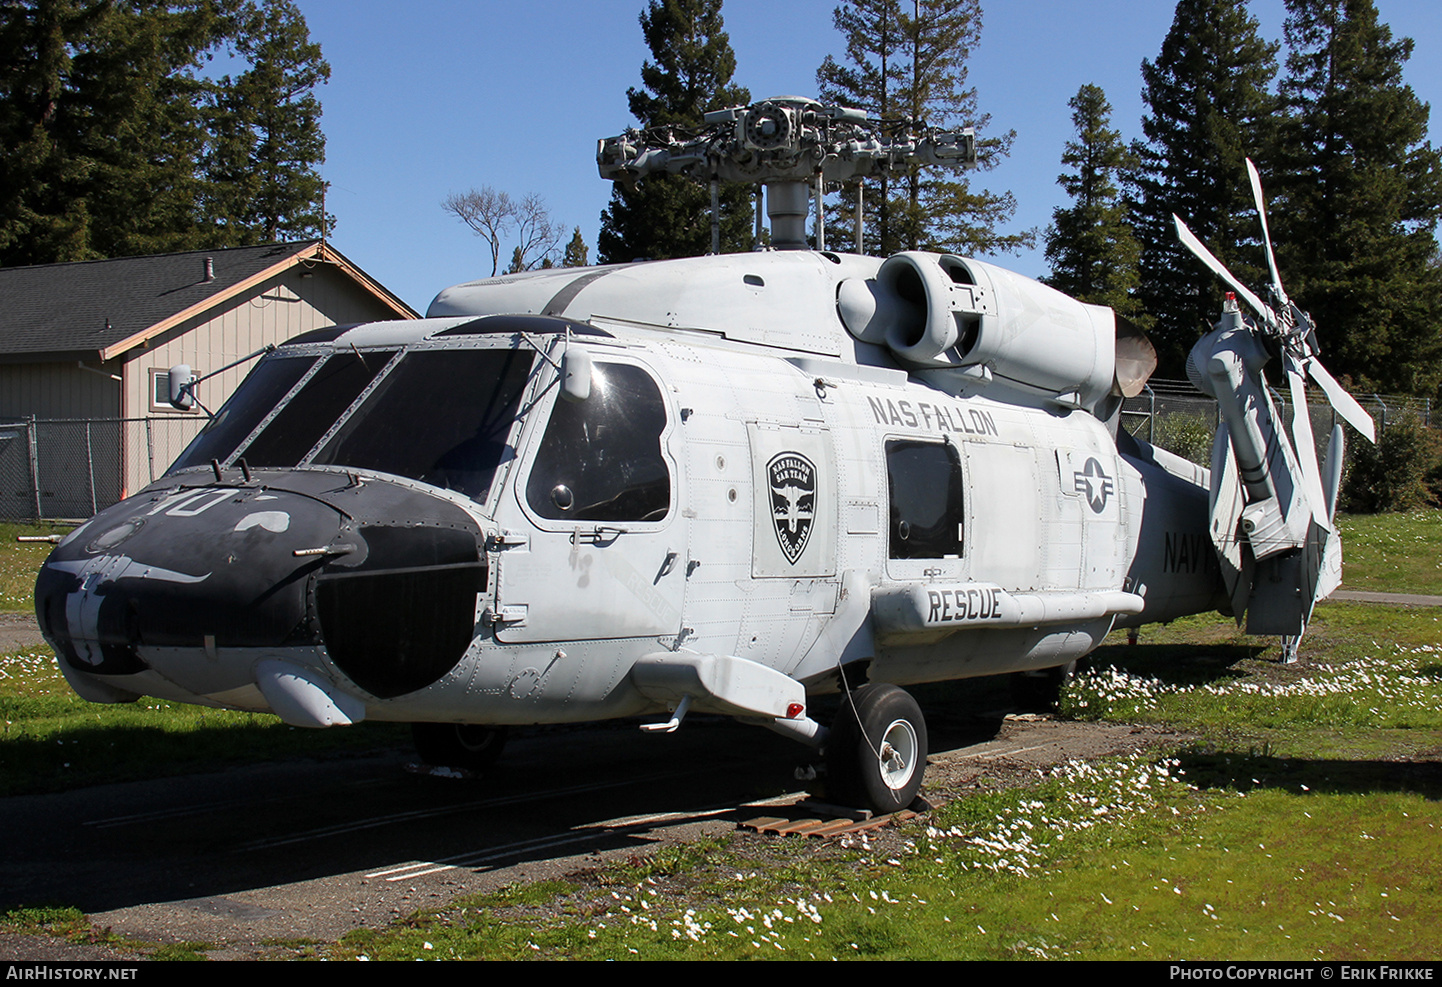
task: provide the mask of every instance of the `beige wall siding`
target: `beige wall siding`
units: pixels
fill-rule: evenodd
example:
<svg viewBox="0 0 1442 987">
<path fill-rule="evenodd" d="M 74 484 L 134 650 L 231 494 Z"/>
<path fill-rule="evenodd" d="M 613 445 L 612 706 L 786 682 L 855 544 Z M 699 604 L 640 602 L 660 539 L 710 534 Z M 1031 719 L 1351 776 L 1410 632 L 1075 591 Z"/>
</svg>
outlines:
<svg viewBox="0 0 1442 987">
<path fill-rule="evenodd" d="M 269 344 L 278 344 L 301 333 L 332 325 L 392 318 L 395 314 L 328 263 L 298 265 L 235 298 L 225 312 L 189 321 L 125 355 L 122 415 L 131 418 L 157 416 L 171 420 L 152 428 L 148 443 L 128 428 L 125 449 L 127 493 L 133 493 L 164 472 L 204 424 L 204 414 L 179 412 L 151 404 L 152 371 L 167 372 L 172 365 L 187 364 L 200 374 L 210 373 Z M 201 384 L 196 392 L 206 406 L 215 412 L 256 363 L 249 361 Z"/>
<path fill-rule="evenodd" d="M 0 365 L 0 419 L 21 418 L 32 415 L 38 418 L 112 418 L 119 415 L 121 386 L 110 374 L 120 375 L 122 368 L 119 359 L 102 368 L 98 362 L 89 364 L 103 372 L 83 370 L 73 362 L 21 363 Z"/>
</svg>

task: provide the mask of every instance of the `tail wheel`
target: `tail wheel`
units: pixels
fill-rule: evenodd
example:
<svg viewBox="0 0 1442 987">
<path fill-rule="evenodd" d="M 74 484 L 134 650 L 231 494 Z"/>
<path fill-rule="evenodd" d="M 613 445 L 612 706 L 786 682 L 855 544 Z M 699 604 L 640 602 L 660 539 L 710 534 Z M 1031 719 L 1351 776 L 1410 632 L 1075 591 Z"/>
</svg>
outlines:
<svg viewBox="0 0 1442 987">
<path fill-rule="evenodd" d="M 491 766 L 503 751 L 507 737 L 506 727 L 448 723 L 413 723 L 412 728 L 414 744 L 421 759 L 432 766 L 443 766 L 478 771 Z"/>
<path fill-rule="evenodd" d="M 855 690 L 843 700 L 827 745 L 828 787 L 831 800 L 890 814 L 907 807 L 916 799 L 924 776 L 928 740 L 924 717 L 914 699 L 902 689 L 888 684 L 868 684 Z"/>
</svg>

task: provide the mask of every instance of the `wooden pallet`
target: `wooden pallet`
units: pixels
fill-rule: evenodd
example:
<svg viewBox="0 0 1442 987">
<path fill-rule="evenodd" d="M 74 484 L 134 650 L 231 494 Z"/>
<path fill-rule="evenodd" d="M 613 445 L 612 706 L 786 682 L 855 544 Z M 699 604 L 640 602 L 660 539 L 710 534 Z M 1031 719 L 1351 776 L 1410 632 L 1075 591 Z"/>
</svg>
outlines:
<svg viewBox="0 0 1442 987">
<path fill-rule="evenodd" d="M 873 830 L 897 823 L 905 822 L 919 817 L 919 813 L 907 808 L 896 813 L 859 819 L 851 817 L 835 818 L 818 818 L 807 816 L 800 816 L 796 818 L 774 817 L 759 817 L 738 823 L 738 828 L 763 834 L 787 836 L 804 836 L 821 839 L 826 839 L 847 834 Z"/>
</svg>

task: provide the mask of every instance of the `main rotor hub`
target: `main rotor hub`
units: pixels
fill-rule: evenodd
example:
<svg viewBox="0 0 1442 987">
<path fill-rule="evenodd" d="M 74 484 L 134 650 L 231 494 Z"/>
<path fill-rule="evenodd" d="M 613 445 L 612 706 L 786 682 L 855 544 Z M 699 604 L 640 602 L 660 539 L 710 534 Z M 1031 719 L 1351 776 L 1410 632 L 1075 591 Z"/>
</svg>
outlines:
<svg viewBox="0 0 1442 987">
<path fill-rule="evenodd" d="M 782 96 L 707 113 L 700 127 L 660 126 L 635 130 L 598 141 L 597 164 L 602 179 L 630 182 L 656 173 L 680 174 L 703 182 L 718 181 L 767 184 L 788 181 L 809 181 L 819 176 L 826 182 L 840 182 L 905 170 L 917 165 L 974 169 L 977 164 L 974 128 L 944 130 L 910 118 L 872 119 L 865 110 L 824 104 L 804 97 Z"/>
<path fill-rule="evenodd" d="M 944 130 L 911 118 L 873 119 L 864 110 L 824 104 L 804 97 L 782 96 L 706 113 L 700 127 L 657 126 L 625 133 L 598 141 L 597 160 L 601 178 L 628 184 L 654 174 L 679 174 L 704 183 L 728 182 L 768 186 L 768 197 L 786 200 L 780 212 L 771 212 L 774 247 L 805 248 L 805 208 L 797 218 L 793 200 L 808 197 L 807 185 L 815 182 L 819 196 L 826 185 L 909 170 L 915 166 L 974 168 L 977 164 L 974 128 Z"/>
</svg>

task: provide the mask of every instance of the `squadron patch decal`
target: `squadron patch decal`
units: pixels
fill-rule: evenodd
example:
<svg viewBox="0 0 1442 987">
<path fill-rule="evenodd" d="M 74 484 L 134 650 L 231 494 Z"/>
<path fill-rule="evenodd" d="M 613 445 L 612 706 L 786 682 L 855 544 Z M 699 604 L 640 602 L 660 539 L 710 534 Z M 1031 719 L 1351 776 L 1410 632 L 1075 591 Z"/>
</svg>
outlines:
<svg viewBox="0 0 1442 987">
<path fill-rule="evenodd" d="M 794 565 L 805 550 L 812 530 L 815 513 L 817 474 L 816 467 L 807 457 L 795 452 L 783 452 L 772 458 L 767 467 L 774 530 L 780 546 L 788 561 Z"/>
</svg>

